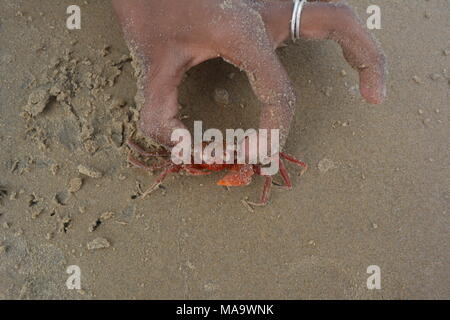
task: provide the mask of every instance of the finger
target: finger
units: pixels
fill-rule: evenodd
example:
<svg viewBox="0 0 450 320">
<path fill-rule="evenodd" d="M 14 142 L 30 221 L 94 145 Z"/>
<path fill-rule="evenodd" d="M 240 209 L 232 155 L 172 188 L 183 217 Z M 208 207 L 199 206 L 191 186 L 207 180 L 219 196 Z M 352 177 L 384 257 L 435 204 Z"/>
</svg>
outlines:
<svg viewBox="0 0 450 320">
<path fill-rule="evenodd" d="M 362 95 L 368 102 L 376 104 L 382 103 L 386 96 L 386 60 L 383 53 L 374 39 L 365 27 L 364 28 L 355 14 L 348 6 L 339 4 L 314 3 L 306 5 L 302 16 L 301 27 L 301 36 L 306 39 L 331 39 L 339 43 L 342 48 L 345 57 L 349 64 L 359 72 L 360 78 L 360 90 Z"/>
<path fill-rule="evenodd" d="M 323 2 L 306 3 L 302 12 L 301 27 L 301 36 L 305 39 L 331 39 L 339 43 L 342 48 L 345 57 L 349 64 L 359 72 L 360 78 L 360 90 L 362 95 L 368 102 L 376 104 L 383 102 L 386 96 L 386 80 L 387 74 L 385 56 L 377 43 L 368 31 L 361 23 L 353 11 L 347 5 Z M 262 15 L 269 33 L 277 45 L 290 38 L 290 23 L 292 15 L 292 4 L 288 0 L 274 4 L 270 3 L 262 8 Z"/>
<path fill-rule="evenodd" d="M 294 114 L 296 98 L 290 81 L 286 71 L 282 65 L 267 34 L 263 23 L 257 14 L 239 18 L 239 21 L 246 21 L 241 27 L 234 25 L 225 36 L 223 43 L 228 44 L 220 48 L 220 55 L 226 60 L 232 63 L 246 72 L 254 92 L 262 104 L 260 123 L 260 129 L 280 129 L 280 146 L 284 145 L 289 132 L 290 125 Z M 230 42 L 233 46 L 229 46 Z"/>
<path fill-rule="evenodd" d="M 270 37 L 276 47 L 280 47 L 285 40 L 289 38 L 290 34 L 290 25 L 292 16 L 292 12 L 294 7 L 292 0 L 276 0 L 274 1 L 262 2 L 257 4 L 256 8 L 260 13 L 265 24 Z M 310 0 L 310 2 L 340 2 L 344 0 Z"/>
<path fill-rule="evenodd" d="M 173 131 L 177 129 L 186 129 L 185 125 L 179 120 L 178 116 L 180 108 L 178 101 L 178 87 L 182 80 L 187 62 L 184 58 L 177 55 L 174 50 L 166 47 L 159 49 L 153 49 L 152 53 L 147 56 L 152 61 L 148 63 L 151 67 L 144 71 L 144 75 L 142 79 L 138 81 L 138 95 L 137 102 L 141 104 L 140 117 L 139 124 L 142 131 L 145 135 L 152 138 L 159 143 L 168 147 L 174 146 L 171 138 Z"/>
<path fill-rule="evenodd" d="M 152 33 L 142 31 L 150 28 L 147 24 L 148 20 L 143 6 L 137 5 L 137 2 L 118 0 L 114 0 L 113 3 L 117 12 L 133 57 L 133 61 L 138 82 L 138 90 L 136 98 L 137 107 L 140 111 L 139 127 L 145 136 L 166 147 L 172 147 L 171 135 L 175 129 L 187 129 L 178 118 L 179 109 L 178 98 L 178 87 L 182 80 L 185 72 L 192 61 L 191 56 L 182 50 L 177 50 L 174 46 L 162 41 L 158 41 L 152 37 Z"/>
</svg>

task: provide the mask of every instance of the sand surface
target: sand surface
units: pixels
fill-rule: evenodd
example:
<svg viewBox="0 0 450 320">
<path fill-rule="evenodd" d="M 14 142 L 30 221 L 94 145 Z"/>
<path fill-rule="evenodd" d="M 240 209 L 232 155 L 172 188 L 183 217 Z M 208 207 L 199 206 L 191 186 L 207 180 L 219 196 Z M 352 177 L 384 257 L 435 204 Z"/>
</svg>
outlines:
<svg viewBox="0 0 450 320">
<path fill-rule="evenodd" d="M 368 4 L 380 4 L 383 13 L 382 30 L 375 31 L 389 59 L 389 97 L 385 104 L 375 107 L 363 102 L 356 90 L 357 76 L 344 62 L 338 46 L 331 42 L 300 42 L 278 51 L 299 95 L 295 121 L 286 150 L 309 164 L 311 169 L 301 178 L 290 165 L 295 189 L 290 192 L 273 189 L 270 206 L 250 212 L 240 203 L 244 197 L 259 198 L 262 179 L 247 187 L 229 190 L 214 186 L 221 174 L 205 177 L 171 176 L 162 188 L 143 201 L 138 192 L 151 184 L 155 178 L 126 164 L 127 150 L 122 141 L 134 132 L 136 80 L 129 56 L 109 1 L 0 0 L 0 291 L 0 299 L 97 299 L 114 298 L 137 299 L 253 299 L 342 298 L 347 299 L 450 298 L 449 197 L 449 7 L 449 0 L 411 1 L 348 1 L 364 17 Z M 207 127 L 223 128 L 256 127 L 259 106 L 243 73 L 219 59 L 200 65 L 189 72 L 181 88 L 182 114 L 187 125 L 202 119 Z M 66 6 L 76 3 L 82 7 L 82 29 L 76 32 L 65 29 Z M 66 289 L 66 268 L 72 264 L 81 267 L 83 291 Z M 371 265 L 381 266 L 382 290 L 367 290 L 367 269 Z M 213 100 L 216 89 L 228 91 L 230 104 L 224 107 Z"/>
</svg>

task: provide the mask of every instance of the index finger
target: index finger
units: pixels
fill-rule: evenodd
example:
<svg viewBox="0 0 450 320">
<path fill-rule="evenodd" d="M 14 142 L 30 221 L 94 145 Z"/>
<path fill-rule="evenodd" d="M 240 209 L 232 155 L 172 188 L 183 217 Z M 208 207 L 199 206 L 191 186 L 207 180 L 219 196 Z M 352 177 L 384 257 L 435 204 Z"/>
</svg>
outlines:
<svg viewBox="0 0 450 320">
<path fill-rule="evenodd" d="M 330 39 L 336 41 L 342 48 L 344 56 L 349 64 L 359 72 L 360 78 L 360 93 L 369 103 L 378 104 L 383 102 L 386 96 L 386 80 L 387 76 L 386 63 L 386 58 L 379 45 L 366 28 L 362 24 L 351 8 L 343 4 L 339 4 L 320 2 L 306 4 L 303 10 L 301 24 L 301 36 L 306 39 Z"/>
</svg>

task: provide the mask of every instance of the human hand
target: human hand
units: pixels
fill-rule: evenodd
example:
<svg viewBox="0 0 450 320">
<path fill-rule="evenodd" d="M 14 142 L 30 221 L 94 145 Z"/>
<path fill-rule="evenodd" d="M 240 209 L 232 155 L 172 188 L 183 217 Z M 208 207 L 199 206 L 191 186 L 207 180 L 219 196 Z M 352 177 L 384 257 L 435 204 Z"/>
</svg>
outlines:
<svg viewBox="0 0 450 320">
<path fill-rule="evenodd" d="M 295 94 L 286 72 L 274 51 L 290 37 L 290 29 L 293 7 L 292 0 L 162 0 L 112 0 L 122 26 L 138 71 L 138 102 L 141 106 L 140 127 L 145 135 L 168 147 L 172 146 L 171 135 L 174 129 L 185 129 L 184 125 L 178 118 L 178 87 L 186 71 L 209 59 L 220 57 L 245 71 L 256 95 L 262 103 L 260 129 L 280 129 L 280 142 L 282 147 L 288 135 L 296 104 Z M 386 72 L 384 55 L 370 34 L 360 22 L 350 7 L 337 1 L 328 0 L 304 4 L 301 22 L 301 37 L 305 39 L 330 39 L 339 43 L 349 64 L 359 72 L 361 94 L 369 103 L 380 104 L 386 96 Z"/>
</svg>

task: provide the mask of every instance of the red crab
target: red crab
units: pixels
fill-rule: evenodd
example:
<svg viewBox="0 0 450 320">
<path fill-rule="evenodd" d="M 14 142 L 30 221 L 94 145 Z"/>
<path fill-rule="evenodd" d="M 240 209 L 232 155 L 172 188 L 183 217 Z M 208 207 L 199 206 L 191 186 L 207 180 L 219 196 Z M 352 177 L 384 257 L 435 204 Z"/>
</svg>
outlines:
<svg viewBox="0 0 450 320">
<path fill-rule="evenodd" d="M 263 206 L 267 205 L 272 184 L 273 184 L 273 176 L 265 176 L 261 174 L 261 165 L 237 164 L 189 164 L 177 165 L 173 163 L 168 159 L 162 162 L 150 166 L 139 160 L 131 155 L 129 155 L 128 161 L 133 165 L 139 168 L 152 172 L 159 170 L 163 171 L 156 181 L 141 197 L 145 197 L 157 189 L 168 175 L 168 174 L 173 173 L 185 172 L 190 175 L 208 175 L 214 172 L 218 172 L 226 170 L 229 171 L 226 176 L 217 183 L 217 185 L 227 187 L 242 186 L 246 186 L 250 184 L 254 175 L 260 175 L 266 177 L 260 202 L 256 203 L 250 202 L 246 203 L 256 206 Z M 279 171 L 285 185 L 278 185 L 287 190 L 292 190 L 292 185 L 289 174 L 283 162 L 283 159 L 302 167 L 301 176 L 308 168 L 307 164 L 285 153 L 280 152 Z M 166 151 L 149 152 L 145 150 L 135 142 L 129 140 L 127 143 L 130 148 L 141 156 L 146 157 L 159 157 L 170 158 L 170 152 Z"/>
</svg>

